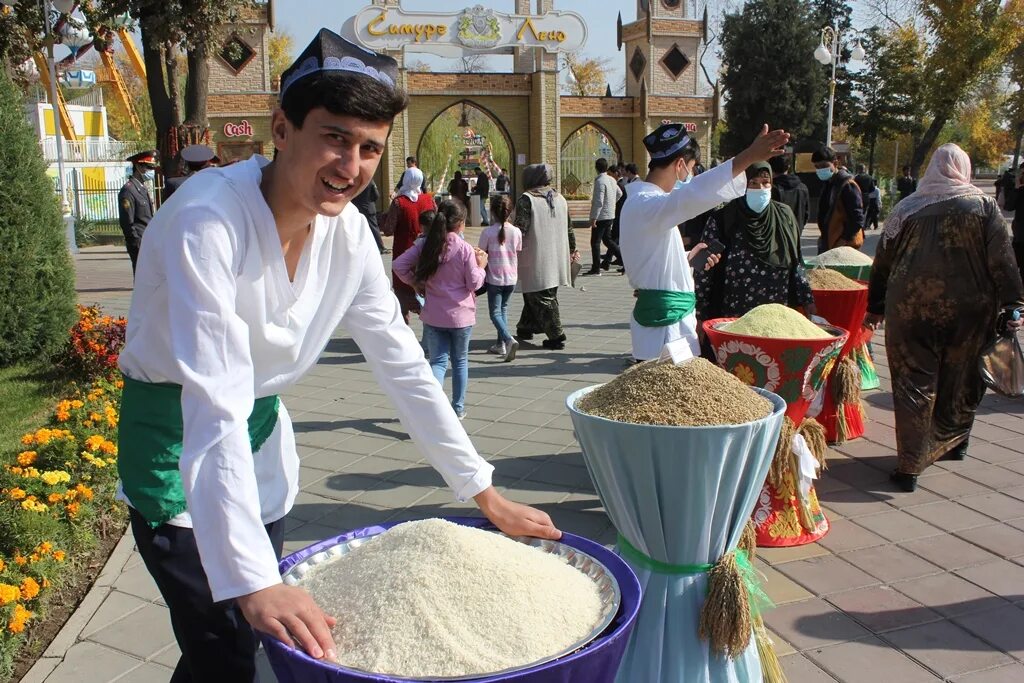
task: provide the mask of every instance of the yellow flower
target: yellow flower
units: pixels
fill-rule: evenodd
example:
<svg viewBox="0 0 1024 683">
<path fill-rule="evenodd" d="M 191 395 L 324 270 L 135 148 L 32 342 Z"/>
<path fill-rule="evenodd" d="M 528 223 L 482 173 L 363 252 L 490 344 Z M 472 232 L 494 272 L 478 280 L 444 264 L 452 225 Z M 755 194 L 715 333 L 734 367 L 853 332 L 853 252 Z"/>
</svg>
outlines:
<svg viewBox="0 0 1024 683">
<path fill-rule="evenodd" d="M 70 474 L 61 470 L 54 471 L 47 471 L 42 473 L 40 477 L 47 485 L 52 486 L 62 483 L 70 482 Z"/>
<path fill-rule="evenodd" d="M 20 599 L 20 589 L 14 585 L 0 583 L 0 606 L 5 605 Z"/>
<path fill-rule="evenodd" d="M 5 561 L 1 558 L 0 559 L 0 572 L 2 572 L 6 569 L 6 565 Z"/>
<path fill-rule="evenodd" d="M 84 405 L 83 401 L 76 399 L 70 402 L 72 408 L 75 409 L 79 409 L 83 407 Z"/>
<path fill-rule="evenodd" d="M 33 467 L 29 467 L 24 470 L 23 475 L 27 478 L 39 478 L 39 473 L 37 469 Z"/>
<path fill-rule="evenodd" d="M 48 553 L 52 550 L 53 546 L 51 542 L 45 541 L 37 546 L 37 552 L 44 553 Z"/>
<path fill-rule="evenodd" d="M 40 591 L 40 586 L 33 578 L 28 577 L 23 580 L 20 588 L 22 596 L 24 600 L 30 600 L 36 597 Z"/>
<path fill-rule="evenodd" d="M 30 451 L 24 451 L 18 454 L 17 458 L 18 464 L 24 466 L 28 466 L 33 464 L 37 458 L 37 452 L 29 450 Z"/>
<path fill-rule="evenodd" d="M 13 467 L 8 467 L 8 469 L 12 474 L 19 475 L 19 476 L 23 474 L 24 470 L 20 467 L 15 467 L 11 466 Z"/>
<path fill-rule="evenodd" d="M 20 488 L 16 487 L 11 489 L 9 493 L 11 500 L 20 500 L 26 498 L 26 492 Z"/>
<path fill-rule="evenodd" d="M 34 615 L 31 611 L 25 609 L 21 604 L 16 605 L 12 616 L 8 626 L 9 630 L 13 633 L 20 633 L 24 630 L 26 622 Z"/>
<path fill-rule="evenodd" d="M 88 437 L 85 441 L 85 447 L 91 452 L 97 451 L 106 439 L 101 435 L 95 434 Z"/>
<path fill-rule="evenodd" d="M 94 423 L 93 420 L 86 420 L 84 421 L 83 422 L 83 426 L 90 429 L 94 427 Z M 99 418 L 98 414 L 97 416 L 97 420 Z"/>
<path fill-rule="evenodd" d="M 32 445 L 36 442 L 33 434 L 29 433 L 30 434 L 24 434 L 21 438 L 21 443 L 24 445 Z"/>
<path fill-rule="evenodd" d="M 60 562 L 64 561 L 65 557 L 65 552 L 61 550 L 53 551 L 53 556 L 56 561 Z"/>
<path fill-rule="evenodd" d="M 51 440 L 52 434 L 51 430 L 46 428 L 42 428 L 37 430 L 35 434 L 35 440 L 39 445 L 43 445 L 47 444 Z"/>
<path fill-rule="evenodd" d="M 48 510 L 48 506 L 35 500 L 24 500 L 21 504 L 22 508 L 28 511 L 39 512 L 44 512 Z"/>
<path fill-rule="evenodd" d="M 40 561 L 41 557 L 39 553 L 34 552 L 30 555 L 29 560 L 32 564 L 36 563 Z"/>
</svg>

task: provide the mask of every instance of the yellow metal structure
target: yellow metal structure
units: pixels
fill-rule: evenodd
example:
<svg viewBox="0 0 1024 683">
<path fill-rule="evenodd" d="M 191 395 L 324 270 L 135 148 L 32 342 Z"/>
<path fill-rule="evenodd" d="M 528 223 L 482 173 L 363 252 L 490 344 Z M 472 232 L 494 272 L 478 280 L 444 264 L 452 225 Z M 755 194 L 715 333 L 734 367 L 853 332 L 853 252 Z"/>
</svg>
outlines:
<svg viewBox="0 0 1024 683">
<path fill-rule="evenodd" d="M 100 55 L 106 70 L 109 82 L 111 82 L 118 97 L 125 108 L 132 125 L 136 132 L 140 130 L 141 124 L 126 85 L 111 53 L 105 51 L 101 51 Z"/>
<path fill-rule="evenodd" d="M 137 49 L 130 33 L 125 29 L 121 29 L 117 31 L 129 60 L 138 76 L 142 79 L 145 86 L 147 76 L 144 61 Z"/>
<path fill-rule="evenodd" d="M 61 129 L 64 138 L 73 141 L 77 141 L 78 137 L 67 109 L 64 97 L 58 84 L 55 89 L 57 94 L 57 102 Z M 34 59 L 40 74 L 40 79 L 48 94 L 50 92 L 49 70 L 46 60 L 42 54 L 37 52 L 34 56 Z"/>
</svg>

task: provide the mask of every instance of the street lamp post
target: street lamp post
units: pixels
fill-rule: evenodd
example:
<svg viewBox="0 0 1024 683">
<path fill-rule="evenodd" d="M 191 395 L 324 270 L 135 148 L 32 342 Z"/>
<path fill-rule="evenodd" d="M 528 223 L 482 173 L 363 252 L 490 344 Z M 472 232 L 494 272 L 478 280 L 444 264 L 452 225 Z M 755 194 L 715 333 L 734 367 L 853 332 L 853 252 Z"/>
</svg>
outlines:
<svg viewBox="0 0 1024 683">
<path fill-rule="evenodd" d="M 840 58 L 840 43 L 841 33 L 838 26 L 825 26 L 821 32 L 821 42 L 814 52 L 814 57 L 824 65 L 831 64 L 830 92 L 829 97 L 827 119 L 826 146 L 831 148 L 832 142 L 832 134 L 836 80 L 836 72 Z M 851 56 L 853 60 L 860 61 L 864 59 L 866 53 L 858 39 L 856 44 L 852 51 Z"/>
<path fill-rule="evenodd" d="M 58 179 L 57 190 L 61 200 L 62 210 L 68 204 L 65 192 L 64 163 L 60 112 L 59 107 L 54 51 L 54 44 L 56 40 L 51 23 L 51 10 L 54 4 L 49 0 L 40 0 L 40 4 L 43 14 L 47 47 L 47 66 L 49 74 L 50 91 L 49 96 L 51 104 L 54 125 L 55 143 L 58 168 Z"/>
</svg>

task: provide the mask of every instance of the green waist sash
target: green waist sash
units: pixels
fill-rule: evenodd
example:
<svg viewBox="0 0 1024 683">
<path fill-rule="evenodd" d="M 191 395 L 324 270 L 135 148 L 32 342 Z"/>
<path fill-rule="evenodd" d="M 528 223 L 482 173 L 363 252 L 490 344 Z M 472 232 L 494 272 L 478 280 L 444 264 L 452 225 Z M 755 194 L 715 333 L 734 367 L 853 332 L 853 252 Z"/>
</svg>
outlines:
<svg viewBox="0 0 1024 683">
<path fill-rule="evenodd" d="M 140 382 L 125 376 L 121 402 L 118 435 L 118 469 L 123 491 L 132 505 L 154 529 L 187 509 L 179 468 L 183 445 L 183 420 L 181 404 L 182 387 L 177 384 Z M 256 453 L 270 436 L 276 426 L 280 404 L 279 396 L 274 395 L 255 400 L 253 409 L 248 419 L 248 431 L 252 452 Z"/>
<path fill-rule="evenodd" d="M 664 290 L 652 290 L 642 289 L 637 291 L 637 296 L 633 311 L 633 316 L 637 323 L 645 327 L 664 327 L 675 323 L 694 312 L 696 305 L 696 295 L 692 292 L 684 292 Z"/>
</svg>

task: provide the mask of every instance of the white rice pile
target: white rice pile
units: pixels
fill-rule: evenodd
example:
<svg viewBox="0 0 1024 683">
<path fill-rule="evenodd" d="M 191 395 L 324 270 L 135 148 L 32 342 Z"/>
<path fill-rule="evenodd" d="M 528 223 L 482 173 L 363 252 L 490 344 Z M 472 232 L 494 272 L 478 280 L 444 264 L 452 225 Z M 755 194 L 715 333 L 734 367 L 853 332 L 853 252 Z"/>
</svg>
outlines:
<svg viewBox="0 0 1024 683">
<path fill-rule="evenodd" d="M 814 265 L 829 266 L 864 266 L 873 264 L 873 259 L 868 255 L 856 249 L 847 246 L 843 246 L 832 249 L 813 257 L 807 259 L 807 262 Z"/>
<path fill-rule="evenodd" d="M 415 678 L 480 675 L 535 662 L 565 649 L 588 635 L 601 619 L 602 605 L 596 583 L 557 556 L 493 533 L 434 519 L 400 524 L 335 561 L 314 567 L 301 583 L 326 613 L 337 618 L 334 636 L 340 664 L 370 672 Z"/>
</svg>

